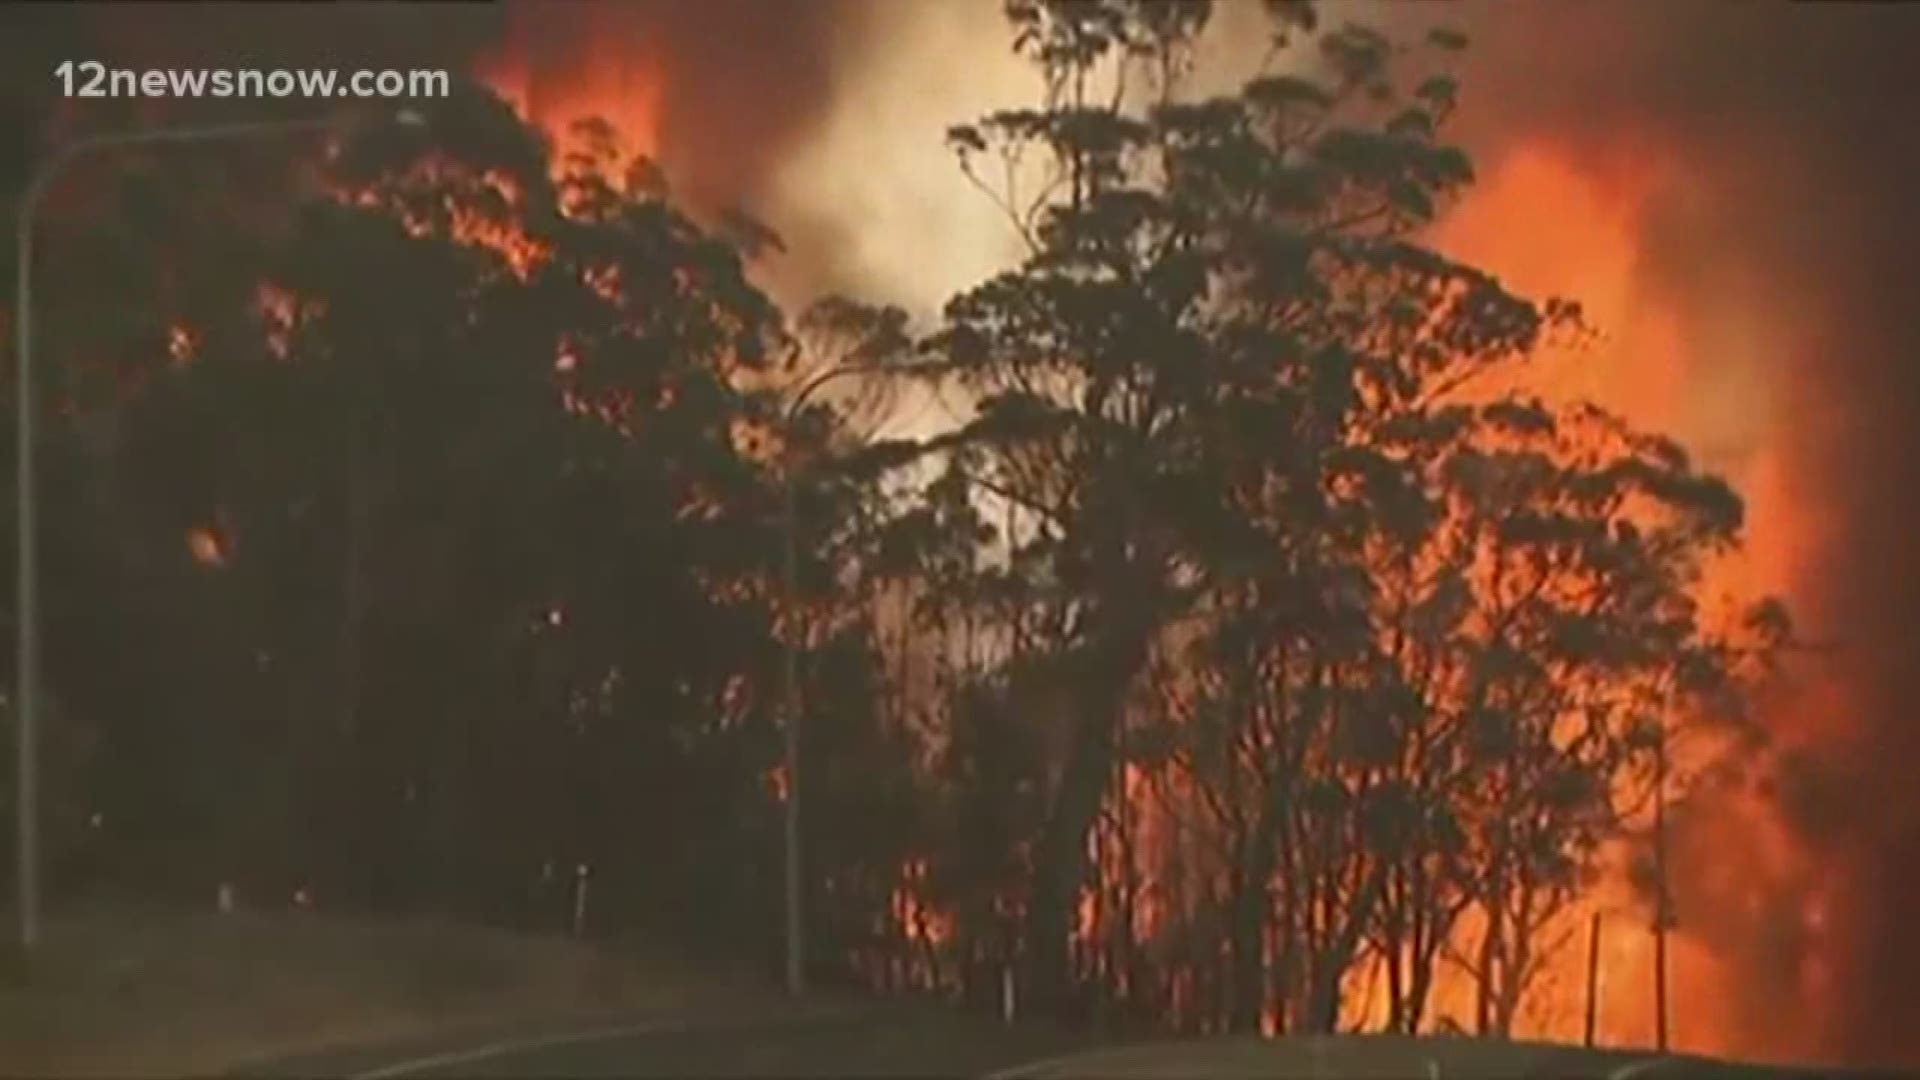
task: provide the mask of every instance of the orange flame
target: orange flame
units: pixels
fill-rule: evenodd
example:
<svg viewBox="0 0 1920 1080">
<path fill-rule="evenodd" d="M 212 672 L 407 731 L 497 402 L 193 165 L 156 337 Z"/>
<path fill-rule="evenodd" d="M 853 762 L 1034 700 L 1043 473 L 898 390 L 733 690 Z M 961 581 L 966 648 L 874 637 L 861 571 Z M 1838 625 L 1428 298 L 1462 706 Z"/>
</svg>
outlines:
<svg viewBox="0 0 1920 1080">
<path fill-rule="evenodd" d="M 587 34 L 578 47 L 567 50 L 563 63 L 559 57 L 543 59 L 532 46 L 537 31 L 523 20 L 509 28 L 506 47 L 480 63 L 477 75 L 525 119 L 546 131 L 562 154 L 587 148 L 577 126 L 587 121 L 603 121 L 613 129 L 614 146 L 623 159 L 638 155 L 653 156 L 659 149 L 663 86 L 657 68 L 641 44 L 608 30 Z M 544 15 L 536 9 L 519 8 L 514 15 Z"/>
<path fill-rule="evenodd" d="M 1706 351 L 1731 335 L 1703 332 L 1701 312 L 1680 310 L 1664 296 L 1646 266 L 1654 203 L 1686 180 L 1657 160 L 1612 164 L 1604 175 L 1577 165 L 1551 145 L 1530 144 L 1512 150 L 1437 230 L 1436 243 L 1450 254 L 1493 271 L 1523 296 L 1562 296 L 1578 301 L 1603 337 L 1584 354 L 1549 356 L 1538 376 L 1540 391 L 1559 400 L 1589 399 L 1647 429 L 1670 433 L 1734 485 L 1747 500 L 1747 548 L 1708 567 L 1702 599 L 1787 593 L 1804 564 L 1810 523 L 1796 517 L 1784 492 L 1784 472 L 1766 408 L 1771 384 L 1741 375 L 1758 369 Z M 1774 893 L 1803 878 L 1802 855 L 1774 813 L 1759 797 L 1728 796 L 1697 824 L 1737 857 L 1690 863 L 1680 871 L 1681 925 L 1668 943 L 1674 1041 L 1684 1048 L 1719 1053 L 1784 1055 L 1801 1051 L 1809 1034 L 1768 1017 L 1764 1030 L 1742 1012 L 1742 978 L 1734 953 L 1753 944 L 1718 941 L 1712 923 L 1746 907 L 1748 929 Z M 1578 919 L 1603 912 L 1598 1028 L 1605 1044 L 1649 1044 L 1653 1041 L 1653 959 L 1648 914 L 1629 883 L 1623 860 L 1588 898 Z M 1562 950 L 1533 1023 L 1537 1034 L 1578 1038 L 1587 976 L 1584 933 L 1576 946 Z M 1730 317 L 1751 324 L 1740 340 L 1759 341 L 1763 313 L 1737 312 Z M 1802 920 L 1817 933 L 1825 912 L 1814 911 Z"/>
</svg>

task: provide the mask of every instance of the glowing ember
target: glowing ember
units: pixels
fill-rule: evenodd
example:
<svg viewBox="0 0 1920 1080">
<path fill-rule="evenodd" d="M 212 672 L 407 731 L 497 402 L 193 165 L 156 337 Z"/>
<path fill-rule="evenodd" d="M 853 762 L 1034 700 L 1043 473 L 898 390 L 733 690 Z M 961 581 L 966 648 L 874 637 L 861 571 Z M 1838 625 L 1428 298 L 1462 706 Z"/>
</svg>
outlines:
<svg viewBox="0 0 1920 1080">
<path fill-rule="evenodd" d="M 189 553 L 196 562 L 204 566 L 216 568 L 225 565 L 227 558 L 226 546 L 220 534 L 212 526 L 202 526 L 189 530 L 186 536 L 186 542 Z"/>
<path fill-rule="evenodd" d="M 194 356 L 198 346 L 198 338 L 191 328 L 181 325 L 177 325 L 169 329 L 168 340 L 168 355 L 171 362 L 177 365 L 189 362 Z"/>
</svg>

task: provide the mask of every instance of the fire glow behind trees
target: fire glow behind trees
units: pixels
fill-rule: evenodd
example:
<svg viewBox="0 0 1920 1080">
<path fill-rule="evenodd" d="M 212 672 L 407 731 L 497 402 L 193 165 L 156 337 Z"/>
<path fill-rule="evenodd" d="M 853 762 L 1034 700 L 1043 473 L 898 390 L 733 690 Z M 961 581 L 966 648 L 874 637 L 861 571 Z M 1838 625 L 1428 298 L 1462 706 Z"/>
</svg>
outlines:
<svg viewBox="0 0 1920 1080">
<path fill-rule="evenodd" d="M 1770 676 L 1786 626 L 1768 591 L 1804 594 L 1810 538 L 1832 533 L 1788 490 L 1805 477 L 1758 415 L 1772 386 L 1730 379 L 1705 403 L 1700 341 L 1778 354 L 1667 278 L 1648 286 L 1654 217 L 1702 181 L 1699 159 L 1644 149 L 1600 168 L 1559 101 L 1476 109 L 1478 80 L 1510 89 L 1521 46 L 1469 7 L 1470 40 L 1388 8 L 1378 33 L 1296 7 L 1011 3 L 987 116 L 947 115 L 952 186 L 973 200 L 964 264 L 1006 245 L 1005 272 L 957 274 L 924 240 L 862 221 L 936 220 L 821 194 L 837 169 L 884 189 L 884 161 L 820 162 L 857 110 L 856 58 L 884 50 L 888 13 L 860 6 L 642 5 L 550 18 L 531 5 L 466 19 L 442 48 L 479 80 L 419 132 L 244 156 L 250 169 L 145 157 L 78 177 L 48 224 L 58 557 L 50 568 L 54 875 L 65 894 L 316 896 L 321 904 L 551 926 L 564 919 L 564 868 L 591 863 L 601 929 L 683 934 L 769 958 L 777 948 L 779 646 L 805 642 L 808 915 L 819 976 L 994 1001 L 1010 967 L 1032 1008 L 1174 1031 L 1464 1028 L 1575 1035 L 1588 912 L 1607 912 L 1602 1036 L 1649 1041 L 1650 791 L 1660 747 L 1671 755 L 1681 1045 L 1742 1053 L 1899 1056 L 1899 1033 L 1778 1001 L 1829 989 L 1877 907 L 1858 864 L 1830 891 L 1803 820 L 1832 771 L 1798 764 L 1790 814 L 1756 777 L 1778 772 L 1762 730 L 1803 756 L 1824 724 L 1812 701 L 1863 699 Z M 912 440 L 858 440 L 871 395 L 817 406 L 773 439 L 778 384 L 839 357 L 946 369 L 913 397 Z M 788 327 L 754 281 L 793 307 L 833 289 L 890 301 L 954 294 L 908 341 L 896 312 L 839 301 Z M 779 480 L 801 460 L 799 596 L 780 594 Z M 82 124 L 67 110 L 23 106 L 23 131 Z M 1454 133 L 1498 148 L 1487 162 L 1452 149 Z M 779 248 L 735 211 L 772 213 Z"/>
</svg>

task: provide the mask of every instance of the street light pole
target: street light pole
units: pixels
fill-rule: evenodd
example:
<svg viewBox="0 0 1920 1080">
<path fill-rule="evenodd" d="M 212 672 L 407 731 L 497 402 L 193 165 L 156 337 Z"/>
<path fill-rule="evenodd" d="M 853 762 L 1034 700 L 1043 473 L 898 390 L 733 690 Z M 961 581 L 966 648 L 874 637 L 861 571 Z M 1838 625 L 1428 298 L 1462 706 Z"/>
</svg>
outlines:
<svg viewBox="0 0 1920 1080">
<path fill-rule="evenodd" d="M 38 762 L 40 624 L 37 581 L 38 508 L 31 278 L 33 259 L 33 231 L 40 201 L 68 164 L 93 152 L 130 147 L 253 138 L 312 130 L 337 130 L 344 126 L 338 118 L 250 122 L 128 131 L 83 137 L 58 149 L 35 169 L 23 191 L 16 228 L 16 291 L 13 317 L 15 326 L 17 551 L 16 654 L 16 826 L 17 943 L 23 956 L 38 945 L 41 895 L 39 875 Z M 387 120 L 402 126 L 423 126 L 425 118 L 411 110 L 400 110 Z"/>
<path fill-rule="evenodd" d="M 800 810 L 800 729 L 802 721 L 800 702 L 798 616 L 786 639 L 783 680 L 784 854 L 785 981 L 789 993 L 798 996 L 805 991 Z M 831 366 L 803 382 L 790 398 L 783 415 L 782 429 L 790 440 L 801 407 L 822 387 L 838 378 L 875 374 L 899 374 L 943 368 L 937 364 L 903 365 L 854 363 Z M 797 613 L 798 581 L 797 501 L 794 463 L 790 456 L 783 473 L 784 521 L 784 595 Z"/>
<path fill-rule="evenodd" d="M 784 475 L 784 595 L 795 613 L 793 623 L 788 629 L 783 672 L 783 749 L 785 778 L 783 809 L 784 851 L 785 981 L 790 994 L 797 996 L 804 992 L 802 885 L 800 845 L 800 817 L 798 648 L 797 583 L 796 491 L 792 475 L 793 464 L 790 460 Z M 788 409 L 786 428 L 790 431 L 794 413 L 802 395 Z"/>
</svg>

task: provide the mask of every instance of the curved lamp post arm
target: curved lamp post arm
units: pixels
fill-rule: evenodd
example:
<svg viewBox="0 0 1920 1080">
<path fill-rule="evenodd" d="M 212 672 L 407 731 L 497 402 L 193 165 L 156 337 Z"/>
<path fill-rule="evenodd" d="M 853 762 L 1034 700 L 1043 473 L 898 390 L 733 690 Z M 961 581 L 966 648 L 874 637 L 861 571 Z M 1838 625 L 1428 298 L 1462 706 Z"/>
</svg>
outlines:
<svg viewBox="0 0 1920 1080">
<path fill-rule="evenodd" d="M 32 347 L 32 280 L 34 227 L 40 202 L 68 165 L 79 158 L 113 149 L 255 138 L 313 130 L 349 130 L 366 121 L 331 117 L 123 131 L 85 136 L 64 144 L 37 165 L 23 190 L 16 224 L 14 329 L 15 349 L 17 588 L 15 617 L 16 675 L 14 710 L 16 725 L 16 824 L 18 948 L 25 954 L 36 946 L 39 934 L 39 864 L 37 740 L 39 721 L 39 623 L 37 577 L 37 472 L 35 466 L 35 377 Z M 414 127 L 425 126 L 422 114 L 405 108 L 386 118 L 386 123 Z"/>
<path fill-rule="evenodd" d="M 784 410 L 783 421 L 789 425 L 797 418 L 799 411 L 814 393 L 826 385 L 843 377 L 888 373 L 892 368 L 888 365 L 864 364 L 843 364 L 830 366 L 816 373 L 800 384 L 790 397 Z"/>
</svg>

